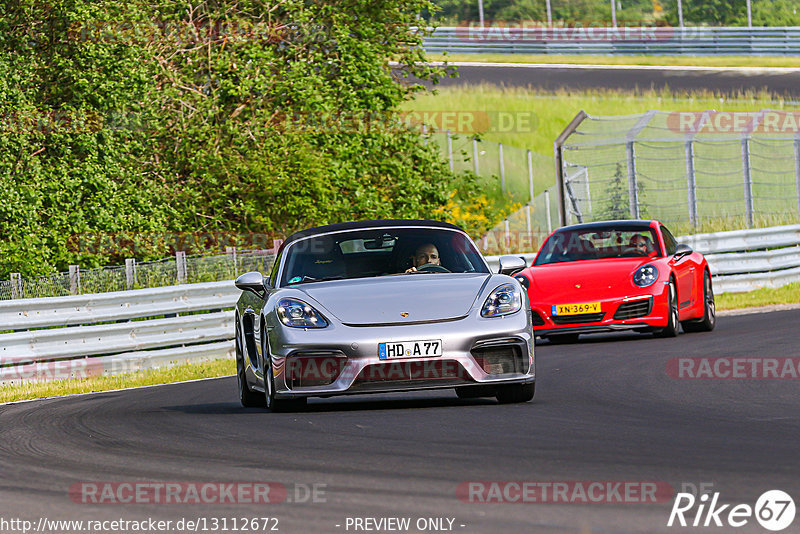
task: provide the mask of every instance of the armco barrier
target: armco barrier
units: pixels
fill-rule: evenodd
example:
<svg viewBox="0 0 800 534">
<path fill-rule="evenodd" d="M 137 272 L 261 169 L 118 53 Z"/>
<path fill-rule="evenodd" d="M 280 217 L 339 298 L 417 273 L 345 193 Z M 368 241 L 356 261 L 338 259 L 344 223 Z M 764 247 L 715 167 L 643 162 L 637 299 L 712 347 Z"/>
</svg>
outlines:
<svg viewBox="0 0 800 534">
<path fill-rule="evenodd" d="M 679 242 L 688 244 L 705 255 L 712 273 L 715 293 L 734 292 L 744 292 L 766 287 L 774 288 L 794 282 L 800 281 L 800 245 L 800 225 L 791 225 L 745 230 L 731 231 L 683 236 L 678 238 Z M 486 258 L 493 270 L 498 269 L 500 256 L 491 256 Z M 535 257 L 535 253 L 512 254 L 524 258 L 529 265 Z"/>
<path fill-rule="evenodd" d="M 224 281 L 78 296 L 0 301 L 0 331 L 12 331 L 0 334 L 0 381 L 53 379 L 109 374 L 164 366 L 172 362 L 233 356 L 233 308 L 240 292 L 231 281 Z"/>
<path fill-rule="evenodd" d="M 784 56 L 800 55 L 800 27 L 626 27 L 586 26 L 562 27 L 531 24 L 497 23 L 482 28 L 476 25 L 465 27 L 440 27 L 435 29 L 432 34 L 424 39 L 423 48 L 429 53 L 563 54 L 623 55 L 628 54 L 673 55 L 767 55 Z"/>
</svg>

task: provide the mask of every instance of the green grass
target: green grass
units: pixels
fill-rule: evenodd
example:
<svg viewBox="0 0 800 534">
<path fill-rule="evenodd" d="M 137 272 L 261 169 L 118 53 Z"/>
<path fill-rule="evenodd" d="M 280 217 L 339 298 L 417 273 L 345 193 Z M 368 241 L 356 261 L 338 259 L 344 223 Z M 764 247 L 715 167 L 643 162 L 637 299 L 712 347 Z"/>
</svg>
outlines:
<svg viewBox="0 0 800 534">
<path fill-rule="evenodd" d="M 219 359 L 215 360 L 187 363 L 167 368 L 129 373 L 110 376 L 92 377 L 77 379 L 0 384 L 0 402 L 11 402 L 37 398 L 104 391 L 144 386 L 231 375 L 235 374 L 235 361 L 231 359 Z"/>
<path fill-rule="evenodd" d="M 721 56 L 666 56 L 644 55 L 617 56 L 599 55 L 541 55 L 519 54 L 428 54 L 429 61 L 468 62 L 523 63 L 534 64 L 587 64 L 620 65 L 688 66 L 725 67 L 798 67 L 798 59 L 794 57 L 763 57 Z"/>
<path fill-rule="evenodd" d="M 747 308 L 771 305 L 784 304 L 795 304 L 800 303 L 800 282 L 786 285 L 779 288 L 766 288 L 744 293 L 725 293 L 715 296 L 716 306 L 717 310 L 725 310 Z"/>
</svg>

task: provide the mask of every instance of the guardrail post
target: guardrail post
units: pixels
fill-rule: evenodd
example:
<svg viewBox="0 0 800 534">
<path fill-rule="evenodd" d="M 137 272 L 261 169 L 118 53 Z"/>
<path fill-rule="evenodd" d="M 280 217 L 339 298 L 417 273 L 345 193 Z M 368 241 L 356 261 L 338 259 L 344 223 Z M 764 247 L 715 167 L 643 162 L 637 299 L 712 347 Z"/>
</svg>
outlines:
<svg viewBox="0 0 800 534">
<path fill-rule="evenodd" d="M 634 142 L 629 140 L 626 144 L 627 164 L 629 199 L 629 205 L 630 215 L 632 219 L 639 219 L 639 214 L 638 187 L 636 173 L 635 157 Z"/>
<path fill-rule="evenodd" d="M 686 179 L 687 177 L 688 207 L 690 221 L 693 227 L 697 227 L 697 209 L 696 186 L 694 162 L 693 140 L 685 141 Z"/>
<path fill-rule="evenodd" d="M 18 299 L 22 298 L 22 282 L 20 273 L 10 273 L 11 287 L 11 291 L 12 299 Z"/>
<path fill-rule="evenodd" d="M 454 170 L 453 147 L 452 144 L 452 136 L 450 130 L 447 130 L 446 136 L 447 138 L 447 146 L 448 154 L 449 168 L 452 173 Z"/>
<path fill-rule="evenodd" d="M 800 214 L 800 137 L 794 139 L 794 151 L 795 167 L 796 189 L 797 200 L 798 214 Z"/>
<path fill-rule="evenodd" d="M 479 175 L 479 163 L 478 159 L 479 155 L 478 146 L 478 141 L 474 136 L 472 140 L 473 149 L 474 171 L 476 175 Z"/>
<path fill-rule="evenodd" d="M 130 258 L 125 260 L 126 284 L 126 289 L 132 289 L 137 282 L 136 278 L 136 262 L 134 258 Z"/>
<path fill-rule="evenodd" d="M 749 136 L 744 136 L 741 141 L 742 155 L 743 180 L 744 184 L 745 206 L 747 225 L 749 229 L 753 226 L 753 199 L 752 182 L 750 161 Z"/>
<path fill-rule="evenodd" d="M 504 194 L 506 190 L 505 183 L 505 172 L 503 152 L 503 147 L 502 143 L 498 143 L 499 153 L 499 163 L 501 183 L 501 189 Z"/>
<path fill-rule="evenodd" d="M 504 251 L 508 253 L 510 246 L 510 235 L 509 220 L 506 218 L 504 221 L 504 229 L 505 233 L 504 244 Z"/>
<path fill-rule="evenodd" d="M 79 266 L 77 265 L 69 265 L 70 294 L 76 295 L 81 293 L 81 282 Z"/>
<path fill-rule="evenodd" d="M 185 251 L 176 251 L 176 259 L 177 279 L 178 283 L 185 283 L 187 279 L 186 270 L 186 258 Z"/>
</svg>

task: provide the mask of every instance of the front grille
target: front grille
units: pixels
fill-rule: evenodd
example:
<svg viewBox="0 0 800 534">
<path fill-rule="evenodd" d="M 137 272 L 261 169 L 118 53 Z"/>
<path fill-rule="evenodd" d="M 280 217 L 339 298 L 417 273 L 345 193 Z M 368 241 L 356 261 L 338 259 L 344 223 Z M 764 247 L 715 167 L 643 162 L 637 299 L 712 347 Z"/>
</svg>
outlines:
<svg viewBox="0 0 800 534">
<path fill-rule="evenodd" d="M 520 348 L 515 345 L 498 345 L 474 348 L 471 352 L 479 366 L 489 375 L 496 375 L 520 373 L 525 372 L 523 368 L 522 354 Z"/>
<path fill-rule="evenodd" d="M 537 311 L 533 310 L 532 313 L 532 325 L 535 326 L 541 326 L 545 325 L 545 321 Z"/>
<path fill-rule="evenodd" d="M 599 322 L 603 320 L 605 312 L 598 312 L 600 313 L 568 315 L 555 315 L 551 317 L 554 324 L 561 325 L 583 323 Z"/>
<path fill-rule="evenodd" d="M 430 359 L 432 360 L 411 361 L 395 360 L 366 366 L 356 377 L 355 383 L 384 383 L 407 382 L 423 382 L 467 377 L 468 375 L 463 367 L 455 360 Z"/>
<path fill-rule="evenodd" d="M 649 315 L 652 309 L 652 297 L 646 299 L 629 302 L 625 302 L 620 305 L 615 313 L 613 318 L 616 320 L 624 320 Z"/>
<path fill-rule="evenodd" d="M 325 386 L 333 383 L 341 373 L 347 360 L 341 352 L 317 352 L 315 353 L 296 353 L 288 357 L 285 362 L 285 374 L 287 386 L 291 389 L 305 387 Z"/>
</svg>

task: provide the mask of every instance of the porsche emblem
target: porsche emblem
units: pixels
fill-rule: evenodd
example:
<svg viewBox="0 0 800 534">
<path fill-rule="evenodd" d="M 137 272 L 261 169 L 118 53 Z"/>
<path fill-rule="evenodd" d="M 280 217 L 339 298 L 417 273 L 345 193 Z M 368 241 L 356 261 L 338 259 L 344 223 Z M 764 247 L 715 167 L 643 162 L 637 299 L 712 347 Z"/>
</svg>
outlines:
<svg viewBox="0 0 800 534">
<path fill-rule="evenodd" d="M 582 288 L 581 287 L 581 285 L 579 284 L 575 284 L 575 288 L 578 289 Z"/>
<path fill-rule="evenodd" d="M 399 314 L 403 317 L 408 317 L 409 315 L 409 313 L 407 312 L 402 312 Z"/>
</svg>

